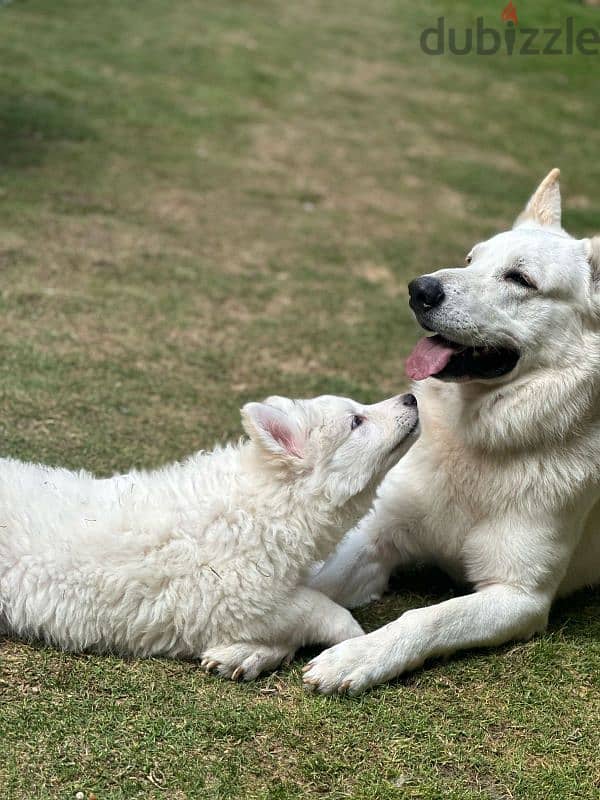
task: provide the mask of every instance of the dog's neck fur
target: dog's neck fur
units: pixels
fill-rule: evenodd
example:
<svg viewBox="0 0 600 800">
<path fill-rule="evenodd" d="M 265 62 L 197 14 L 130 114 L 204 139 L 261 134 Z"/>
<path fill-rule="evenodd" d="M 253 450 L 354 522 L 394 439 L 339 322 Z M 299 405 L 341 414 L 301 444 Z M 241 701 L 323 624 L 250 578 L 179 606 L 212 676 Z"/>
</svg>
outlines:
<svg viewBox="0 0 600 800">
<path fill-rule="evenodd" d="M 544 454 L 584 435 L 588 437 L 600 410 L 600 338 L 594 333 L 593 347 L 581 347 L 577 358 L 570 357 L 564 364 L 558 363 L 550 374 L 546 369 L 538 381 L 535 374 L 524 375 L 502 384 L 491 385 L 483 383 L 447 383 L 433 379 L 427 380 L 415 388 L 421 411 L 422 436 L 443 434 L 452 438 L 461 437 L 460 446 L 498 457 Z"/>
<path fill-rule="evenodd" d="M 597 476 L 600 469 L 600 370 L 591 371 L 584 363 L 545 375 L 543 380 L 532 377 L 486 390 L 473 386 L 440 382 L 434 379 L 422 382 L 417 388 L 422 432 L 420 440 L 415 447 L 415 457 L 424 453 L 433 479 L 439 486 L 452 485 L 454 502 L 459 495 L 464 508 L 495 507 L 513 511 L 518 507 L 530 513 L 532 509 L 557 511 L 572 503 L 574 498 L 598 497 Z"/>
</svg>

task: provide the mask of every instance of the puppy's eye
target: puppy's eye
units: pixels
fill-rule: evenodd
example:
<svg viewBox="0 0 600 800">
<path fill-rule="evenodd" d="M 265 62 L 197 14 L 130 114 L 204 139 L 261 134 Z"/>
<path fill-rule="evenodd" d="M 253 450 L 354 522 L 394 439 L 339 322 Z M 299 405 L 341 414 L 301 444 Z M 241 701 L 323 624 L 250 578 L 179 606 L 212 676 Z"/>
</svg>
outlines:
<svg viewBox="0 0 600 800">
<path fill-rule="evenodd" d="M 471 264 L 472 262 L 472 255 L 470 254 L 465 257 L 465 263 L 467 266 Z"/>
<path fill-rule="evenodd" d="M 365 418 L 359 415 L 353 415 L 351 422 L 351 430 L 353 430 L 362 425 L 365 420 Z"/>
<path fill-rule="evenodd" d="M 532 289 L 536 289 L 537 287 L 530 278 L 518 270 L 511 270 L 504 276 L 505 280 L 515 283 L 525 288 Z"/>
</svg>

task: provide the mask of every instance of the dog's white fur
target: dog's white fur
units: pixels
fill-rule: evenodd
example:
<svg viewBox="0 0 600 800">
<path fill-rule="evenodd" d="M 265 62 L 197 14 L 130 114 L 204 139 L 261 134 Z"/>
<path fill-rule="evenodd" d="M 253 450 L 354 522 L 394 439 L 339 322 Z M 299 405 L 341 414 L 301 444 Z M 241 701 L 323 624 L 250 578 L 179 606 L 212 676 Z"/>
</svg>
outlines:
<svg viewBox="0 0 600 800">
<path fill-rule="evenodd" d="M 0 461 L 0 632 L 42 639 L 69 650 L 97 650 L 144 656 L 162 655 L 203 659 L 204 666 L 224 676 L 249 679 L 274 667 L 305 643 L 335 643 L 363 632 L 350 613 L 317 591 L 301 586 L 309 564 L 331 552 L 343 533 L 367 511 L 379 480 L 409 447 L 418 416 L 410 397 L 402 396 L 366 407 L 347 399 L 328 396 L 299 402 L 277 397 L 244 406 L 243 421 L 250 440 L 237 446 L 230 445 L 151 472 L 134 472 L 109 479 L 5 459 Z M 351 425 L 356 414 L 364 423 Z"/>
<path fill-rule="evenodd" d="M 433 562 L 474 587 L 474 593 L 408 612 L 381 629 L 326 650 L 305 669 L 305 682 L 322 692 L 348 691 L 353 694 L 422 665 L 426 659 L 471 647 L 496 645 L 544 630 L 553 598 L 600 581 L 600 239 L 576 241 L 561 229 L 558 170 L 553 170 L 534 194 L 513 229 L 475 246 L 467 258 L 468 268 L 437 271 L 447 298 L 427 315 L 427 327 L 467 346 L 492 345 L 519 349 L 521 357 L 514 371 L 500 379 L 454 383 L 428 378 L 418 388 L 422 433 L 418 443 L 382 483 L 373 511 L 347 538 L 311 584 L 349 608 L 380 597 L 394 568 L 414 562 Z M 518 285 L 506 277 L 515 266 L 535 282 L 537 290 Z"/>
</svg>

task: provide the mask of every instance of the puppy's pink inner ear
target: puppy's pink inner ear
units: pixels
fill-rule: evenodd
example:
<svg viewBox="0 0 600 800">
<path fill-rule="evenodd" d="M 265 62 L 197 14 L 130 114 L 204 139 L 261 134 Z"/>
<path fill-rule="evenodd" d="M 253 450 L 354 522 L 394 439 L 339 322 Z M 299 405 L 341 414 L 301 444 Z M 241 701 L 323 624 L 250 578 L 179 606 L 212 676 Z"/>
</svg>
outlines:
<svg viewBox="0 0 600 800">
<path fill-rule="evenodd" d="M 248 435 L 263 448 L 275 455 L 293 456 L 297 458 L 303 458 L 303 435 L 295 419 L 279 409 L 264 403 L 247 403 L 242 410 L 242 418 Z"/>
<path fill-rule="evenodd" d="M 290 454 L 300 458 L 302 457 L 302 451 L 300 445 L 293 431 L 284 424 L 280 423 L 278 419 L 271 419 L 267 425 L 267 430 L 274 440 Z"/>
</svg>

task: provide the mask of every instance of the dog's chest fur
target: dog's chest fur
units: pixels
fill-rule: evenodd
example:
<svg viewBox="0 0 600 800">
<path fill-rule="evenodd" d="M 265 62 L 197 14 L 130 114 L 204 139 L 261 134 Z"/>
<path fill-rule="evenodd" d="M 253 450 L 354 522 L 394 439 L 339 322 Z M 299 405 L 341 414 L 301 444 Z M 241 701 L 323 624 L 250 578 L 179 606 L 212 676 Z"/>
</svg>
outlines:
<svg viewBox="0 0 600 800">
<path fill-rule="evenodd" d="M 516 530 L 545 515 L 550 519 L 564 518 L 566 526 L 581 526 L 598 493 L 600 437 L 593 415 L 574 426 L 571 434 L 560 441 L 536 446 L 503 450 L 474 445 L 469 438 L 474 426 L 483 429 L 484 422 L 479 414 L 457 402 L 458 387 L 440 384 L 422 388 L 419 399 L 423 430 L 421 438 L 389 478 L 397 483 L 396 503 L 399 494 L 403 497 L 402 528 L 397 537 L 398 544 L 412 556 L 436 563 L 459 580 L 478 580 L 472 565 L 483 559 L 482 549 L 501 550 L 505 541 L 515 554 L 515 559 L 527 560 L 527 543 L 523 536 L 518 540 Z M 483 430 L 475 430 L 484 445 Z"/>
</svg>

